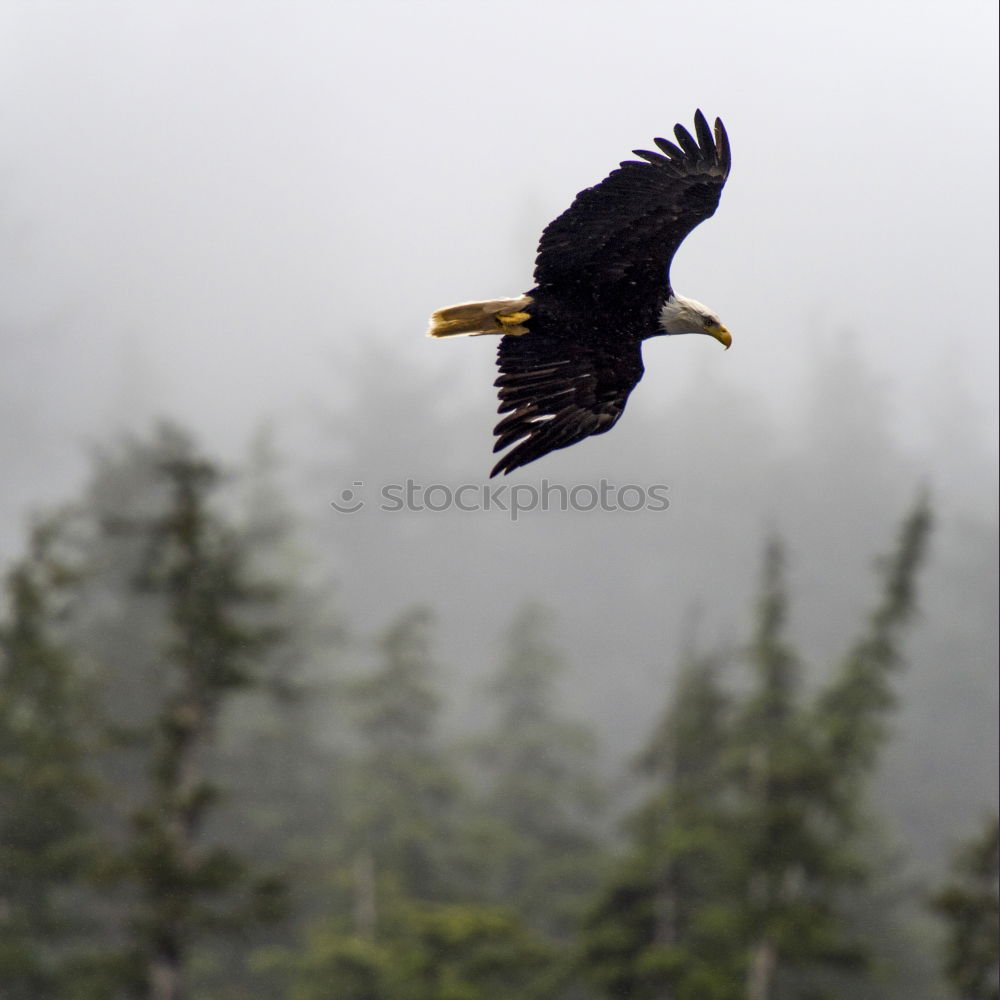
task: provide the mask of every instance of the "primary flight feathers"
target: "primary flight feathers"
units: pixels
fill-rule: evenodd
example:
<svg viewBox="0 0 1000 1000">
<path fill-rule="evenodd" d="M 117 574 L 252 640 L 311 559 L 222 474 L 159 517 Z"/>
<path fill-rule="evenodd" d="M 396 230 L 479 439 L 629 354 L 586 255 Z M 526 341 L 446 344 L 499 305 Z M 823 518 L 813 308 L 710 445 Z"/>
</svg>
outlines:
<svg viewBox="0 0 1000 1000">
<path fill-rule="evenodd" d="M 670 263 L 683 238 L 715 211 L 730 168 L 730 143 L 719 118 L 712 129 L 698 110 L 694 136 L 679 123 L 674 129 L 675 143 L 659 137 L 653 140 L 659 151 L 634 150 L 640 160 L 625 161 L 599 184 L 579 192 L 570 207 L 544 229 L 539 244 L 534 273 L 535 286 L 522 297 L 465 303 L 433 313 L 428 336 L 501 334 L 498 356 L 499 413 L 506 414 L 495 427 L 495 452 L 510 448 L 495 465 L 490 475 L 504 474 L 585 437 L 609 430 L 620 417 L 630 393 L 642 375 L 641 342 L 653 336 L 687 333 L 707 333 L 728 347 L 732 338 L 715 313 L 697 301 L 676 294 L 670 286 Z"/>
</svg>

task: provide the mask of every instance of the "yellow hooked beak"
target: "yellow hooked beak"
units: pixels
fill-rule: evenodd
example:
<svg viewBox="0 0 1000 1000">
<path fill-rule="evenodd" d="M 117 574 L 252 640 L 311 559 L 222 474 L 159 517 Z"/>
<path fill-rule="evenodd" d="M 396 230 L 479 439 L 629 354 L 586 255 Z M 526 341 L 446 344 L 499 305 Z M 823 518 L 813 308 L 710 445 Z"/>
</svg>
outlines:
<svg viewBox="0 0 1000 1000">
<path fill-rule="evenodd" d="M 727 350 L 731 346 L 732 338 L 726 327 L 720 324 L 713 324 L 705 327 L 705 332 L 719 341 Z"/>
</svg>

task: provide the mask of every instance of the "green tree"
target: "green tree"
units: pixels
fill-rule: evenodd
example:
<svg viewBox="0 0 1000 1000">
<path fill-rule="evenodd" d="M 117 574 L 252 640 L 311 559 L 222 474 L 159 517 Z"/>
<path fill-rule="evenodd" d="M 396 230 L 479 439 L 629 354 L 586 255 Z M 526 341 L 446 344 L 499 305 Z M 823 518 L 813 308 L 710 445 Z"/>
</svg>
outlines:
<svg viewBox="0 0 1000 1000">
<path fill-rule="evenodd" d="M 254 438 L 248 459 L 233 478 L 227 496 L 247 554 L 247 570 L 254 578 L 282 581 L 267 601 L 253 609 L 253 623 L 281 631 L 281 642 L 259 651 L 256 683 L 222 706 L 217 735 L 206 756 L 206 768 L 227 791 L 206 819 L 204 838 L 231 846 L 256 865 L 283 873 L 287 888 L 287 916 L 279 922 L 262 923 L 216 941 L 197 981 L 200 995 L 210 999 L 285 996 L 290 987 L 288 965 L 272 958 L 298 945 L 308 925 L 328 913 L 335 895 L 328 875 L 337 858 L 337 836 L 345 821 L 346 726 L 335 693 L 337 671 L 346 652 L 347 635 L 332 587 L 301 534 L 301 522 L 287 499 L 284 462 L 270 432 L 263 430 Z"/>
<path fill-rule="evenodd" d="M 254 875 L 246 860 L 228 847 L 205 842 L 203 827 L 220 790 L 205 772 L 204 754 L 217 738 L 220 713 L 231 697 L 260 683 L 260 664 L 280 637 L 276 628 L 253 623 L 254 611 L 274 600 L 274 587 L 255 581 L 247 571 L 245 542 L 212 504 L 222 478 L 216 466 L 199 456 L 186 435 L 165 428 L 156 444 L 156 470 L 164 487 L 162 508 L 140 518 L 122 516 L 106 521 L 106 532 L 138 538 L 142 558 L 133 578 L 133 588 L 158 600 L 163 609 L 164 635 L 156 650 L 163 683 L 142 742 L 147 752 L 147 780 L 144 800 L 131 813 L 132 832 L 121 855 L 117 875 L 136 891 L 129 918 L 135 988 L 151 1000 L 176 1000 L 187 994 L 187 967 L 194 947 L 206 934 L 245 927 L 277 912 L 281 888 L 273 877 Z"/>
<path fill-rule="evenodd" d="M 128 439 L 96 453 L 92 482 L 79 502 L 33 533 L 30 554 L 10 571 L 0 646 L 0 993 L 77 1000 L 184 994 L 215 999 L 281 994 L 285 984 L 258 971 L 267 948 L 292 941 L 295 923 L 264 921 L 282 908 L 278 869 L 297 876 L 301 920 L 328 908 L 320 875 L 332 820 L 330 773 L 340 758 L 314 738 L 318 714 L 330 706 L 319 688 L 335 642 L 328 605 L 292 557 L 288 540 L 292 519 L 263 468 L 251 478 L 223 475 L 181 430 L 164 426 L 152 435 Z M 294 586 L 261 583 L 296 574 Z"/>
<path fill-rule="evenodd" d="M 805 689 L 803 660 L 786 637 L 787 595 L 780 545 L 768 543 L 754 634 L 741 655 L 750 683 L 727 699 L 714 682 L 711 662 L 683 673 L 676 700 L 648 756 L 658 788 L 633 830 L 633 851 L 596 912 L 590 929 L 588 965 L 609 996 L 617 989 L 650 1000 L 693 998 L 769 1000 L 859 993 L 862 976 L 871 976 L 873 949 L 852 930 L 850 903 L 864 896 L 873 882 L 864 863 L 865 791 L 887 733 L 887 715 L 894 705 L 890 679 L 903 662 L 902 629 L 914 609 L 915 581 L 931 523 L 927 504 L 921 500 L 904 522 L 896 549 L 881 565 L 882 593 L 862 632 L 827 685 L 812 699 Z"/>
<path fill-rule="evenodd" d="M 835 680 L 818 696 L 811 717 L 818 732 L 824 757 L 837 764 L 832 773 L 836 812 L 850 831 L 864 801 L 863 791 L 889 735 L 888 720 L 896 702 L 892 681 L 905 664 L 904 630 L 916 613 L 917 573 L 924 559 L 932 520 L 928 501 L 921 497 L 901 526 L 895 551 L 877 563 L 883 591 L 864 628 L 844 657 Z"/>
<path fill-rule="evenodd" d="M 423 904 L 398 907 L 378 941 L 325 928 L 314 934 L 299 968 L 299 979 L 290 1000 L 508 1000 L 514 996 L 523 1000 L 546 1000 L 553 995 L 551 950 L 508 909 L 467 904 Z"/>
<path fill-rule="evenodd" d="M 724 902 L 736 894 L 740 864 L 730 817 L 731 791 L 729 783 L 731 698 L 721 686 L 722 658 L 686 653 L 669 705 L 635 765 L 653 792 L 627 824 L 633 848 L 612 875 L 589 916 L 583 935 L 584 961 L 593 982 L 609 997 L 627 996 L 640 1000 L 692 1000 L 731 996 L 736 975 L 731 950 L 735 916 Z"/>
<path fill-rule="evenodd" d="M 63 523 L 57 518 L 37 525 L 31 534 L 29 553 L 7 573 L 5 619 L 0 625 L 0 994 L 12 1000 L 60 996 L 78 961 L 82 935 L 91 929 L 73 900 L 93 862 L 95 848 L 88 813 L 95 786 L 86 766 L 87 742 L 95 736 L 88 722 L 88 690 L 59 634 L 75 575 L 62 542 Z"/>
<path fill-rule="evenodd" d="M 767 1000 L 809 992 L 817 997 L 850 989 L 859 996 L 861 978 L 873 981 L 880 973 L 874 948 L 857 933 L 848 914 L 851 901 L 863 896 L 872 886 L 872 873 L 864 858 L 864 820 L 869 814 L 866 792 L 888 733 L 888 717 L 895 705 L 891 679 L 904 663 L 904 629 L 915 612 L 916 575 L 925 554 L 931 519 L 926 499 L 920 498 L 902 524 L 893 552 L 877 564 L 882 589 L 867 621 L 827 685 L 811 700 L 804 696 L 799 658 L 784 638 L 787 603 L 780 550 L 771 545 L 767 552 L 756 634 L 748 654 L 757 685 L 738 723 L 739 789 L 745 810 L 742 824 L 748 834 L 746 885 L 748 942 L 746 993 L 748 1000 Z"/>
<path fill-rule="evenodd" d="M 282 958 L 295 969 L 294 1000 L 498 1000 L 509 996 L 551 998 L 562 974 L 550 947 L 512 909 L 483 904 L 474 898 L 489 894 L 481 884 L 486 864 L 474 851 L 479 842 L 469 830 L 471 804 L 438 733 L 441 704 L 430 646 L 431 615 L 418 607 L 394 622 L 375 642 L 376 666 L 344 689 L 352 708 L 356 739 L 347 788 L 346 817 L 340 883 L 345 889 L 328 920 L 314 923 L 302 952 Z"/>
<path fill-rule="evenodd" d="M 476 742 L 477 776 L 485 825 L 482 852 L 489 859 L 485 884 L 493 901 L 514 907 L 531 925 L 559 940 L 568 940 L 576 931 L 585 900 L 596 890 L 604 854 L 599 846 L 597 817 L 602 805 L 595 773 L 597 764 L 595 736 L 587 726 L 562 716 L 557 709 L 557 680 L 566 667 L 547 638 L 547 617 L 537 606 L 526 605 L 516 613 L 507 635 L 507 655 L 489 687 L 489 703 L 494 720 L 492 729 Z"/>
<path fill-rule="evenodd" d="M 381 918 L 380 910 L 402 901 L 454 900 L 468 882 L 459 862 L 459 814 L 464 800 L 461 783 L 439 741 L 437 730 L 441 703 L 433 682 L 435 669 L 430 650 L 431 615 L 426 609 L 416 608 L 388 628 L 375 645 L 379 660 L 373 672 L 353 682 L 348 693 L 353 710 L 357 747 L 347 791 L 347 825 L 354 898 L 355 929 L 364 936 L 375 937 Z"/>
<path fill-rule="evenodd" d="M 952 865 L 950 881 L 933 897 L 932 907 L 946 922 L 948 935 L 944 969 L 948 980 L 960 1000 L 998 1000 L 998 965 L 1000 961 L 998 915 L 1000 900 L 998 896 L 998 853 L 1000 849 L 1000 831 L 997 815 L 993 815 L 978 836 L 964 844 L 956 851 Z"/>
<path fill-rule="evenodd" d="M 747 942 L 745 986 L 747 1000 L 765 1000 L 780 993 L 780 977 L 791 970 L 819 967 L 860 968 L 864 956 L 859 944 L 850 939 L 837 911 L 838 891 L 860 878 L 851 857 L 843 851 L 838 829 L 843 820 L 831 803 L 839 763 L 818 740 L 809 707 L 803 704 L 803 668 L 799 656 L 786 639 L 787 591 L 783 573 L 784 556 L 779 545 L 772 541 L 766 548 L 755 634 L 745 654 L 754 683 L 735 720 L 737 814 L 745 842 L 743 886 L 746 902 L 743 917 Z M 855 721 L 872 706 L 858 703 Z"/>
</svg>

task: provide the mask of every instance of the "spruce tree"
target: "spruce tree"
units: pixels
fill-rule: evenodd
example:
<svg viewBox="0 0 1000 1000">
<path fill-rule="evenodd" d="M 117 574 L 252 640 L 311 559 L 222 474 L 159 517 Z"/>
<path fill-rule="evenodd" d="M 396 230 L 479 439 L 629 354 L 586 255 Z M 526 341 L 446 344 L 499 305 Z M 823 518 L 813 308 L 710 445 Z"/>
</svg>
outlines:
<svg viewBox="0 0 1000 1000">
<path fill-rule="evenodd" d="M 204 936 L 248 926 L 277 912 L 281 890 L 273 876 L 253 874 L 246 860 L 224 845 L 204 842 L 204 825 L 221 791 L 205 771 L 205 754 L 217 738 L 220 712 L 233 697 L 260 683 L 259 664 L 280 637 L 274 628 L 253 623 L 254 611 L 274 600 L 274 588 L 254 580 L 248 572 L 246 544 L 212 503 L 222 480 L 218 468 L 198 455 L 185 435 L 166 428 L 157 443 L 156 471 L 164 487 L 162 507 L 141 518 L 124 514 L 106 521 L 106 532 L 137 538 L 142 557 L 133 577 L 133 587 L 162 605 L 164 630 L 157 652 L 163 684 L 140 739 L 147 755 L 146 789 L 131 816 L 131 831 L 117 867 L 119 878 L 133 887 L 135 898 L 128 921 L 135 989 L 150 1000 L 179 1000 L 188 995 L 190 957 Z"/>
<path fill-rule="evenodd" d="M 451 857 L 457 842 L 457 812 L 462 798 L 461 783 L 439 740 L 438 727 L 441 702 L 435 686 L 435 668 L 430 649 L 431 614 L 424 608 L 415 608 L 396 621 L 378 639 L 375 650 L 378 660 L 374 670 L 351 685 L 347 695 L 353 707 L 357 745 L 351 768 L 346 817 L 354 892 L 355 929 L 364 936 L 376 937 L 385 909 L 401 901 L 427 901 L 453 899 L 464 879 Z"/>
<path fill-rule="evenodd" d="M 290 994 L 290 1000 L 522 1000 L 551 1000 L 554 996 L 551 949 L 510 911 L 502 908 L 458 903 L 422 904 L 398 907 L 377 940 L 325 930 L 315 933 L 299 962 L 297 983 Z"/>
<path fill-rule="evenodd" d="M 227 498 L 247 553 L 247 569 L 255 579 L 281 580 L 281 585 L 253 609 L 252 624 L 280 629 L 282 640 L 259 652 L 256 669 L 257 682 L 225 705 L 205 766 L 226 791 L 207 818 L 205 838 L 232 846 L 257 866 L 281 872 L 287 885 L 287 918 L 242 929 L 239 935 L 220 939 L 212 948 L 213 975 L 198 977 L 205 997 L 246 997 L 286 995 L 285 966 L 271 959 L 282 949 L 295 948 L 310 923 L 329 911 L 335 893 L 327 875 L 337 856 L 336 840 L 344 822 L 345 726 L 335 693 L 336 677 L 345 648 L 345 630 L 332 588 L 301 532 L 301 523 L 289 503 L 284 459 L 266 429 L 255 436 L 247 462 L 236 471 Z"/>
<path fill-rule="evenodd" d="M 535 605 L 526 605 L 517 612 L 508 629 L 505 658 L 488 689 L 493 728 L 475 743 L 478 785 L 482 788 L 481 803 L 485 823 L 483 851 L 489 858 L 487 884 L 494 901 L 515 907 L 533 926 L 558 939 L 567 940 L 576 929 L 583 901 L 595 890 L 603 856 L 598 848 L 599 814 L 602 802 L 596 775 L 596 738 L 587 726 L 563 716 L 558 709 L 557 681 L 566 668 L 547 637 L 547 615 Z"/>
<path fill-rule="evenodd" d="M 982 832 L 959 847 L 954 856 L 949 881 L 933 898 L 932 907 L 947 924 L 947 937 L 944 970 L 958 1000 L 997 1000 L 1000 990 L 998 986 L 998 967 L 1000 960 L 998 913 L 1000 902 L 998 895 L 998 852 L 1000 848 L 1000 831 L 995 814 L 984 826 Z"/>
<path fill-rule="evenodd" d="M 841 852 L 830 803 L 835 762 L 818 743 L 803 692 L 803 665 L 787 637 L 787 587 L 783 574 L 784 558 L 780 545 L 773 540 L 766 547 L 755 633 L 745 653 L 753 684 L 734 721 L 736 813 L 745 843 L 743 886 L 746 949 L 745 993 L 748 1000 L 767 1000 L 779 994 L 778 983 L 787 971 L 820 966 L 859 967 L 864 957 L 861 948 L 844 933 L 836 908 L 838 889 L 854 880 L 854 868 Z"/>
<path fill-rule="evenodd" d="M 6 579 L 6 612 L 0 627 L 0 995 L 11 1000 L 60 997 L 83 961 L 81 947 L 91 927 L 76 903 L 94 859 L 95 845 L 88 813 L 96 786 L 86 767 L 88 745 L 96 736 L 88 722 L 89 691 L 59 633 L 76 574 L 60 544 L 64 527 L 60 518 L 37 524 L 31 534 L 29 553 L 11 568 Z"/>
<path fill-rule="evenodd" d="M 896 548 L 876 564 L 882 586 L 881 594 L 866 623 L 844 657 L 833 681 L 818 695 L 811 716 L 811 723 L 816 729 L 825 759 L 836 764 L 831 774 L 832 788 L 836 795 L 835 810 L 847 833 L 853 828 L 858 806 L 864 804 L 863 792 L 889 735 L 889 717 L 897 702 L 892 680 L 905 664 L 904 630 L 916 613 L 917 573 L 925 557 L 932 518 L 927 497 L 921 497 L 900 527 Z"/>
<path fill-rule="evenodd" d="M 888 716 L 895 705 L 892 676 L 904 663 L 903 630 L 915 611 L 916 575 L 924 557 L 931 519 L 926 499 L 920 498 L 902 524 L 894 550 L 876 564 L 882 588 L 866 623 L 825 686 L 812 699 L 806 695 L 798 656 L 785 639 L 786 594 L 780 549 L 773 544 L 767 548 L 756 632 L 747 656 L 756 683 L 736 723 L 737 787 L 746 839 L 746 995 L 749 1000 L 773 1000 L 808 993 L 816 997 L 833 996 L 848 989 L 859 995 L 860 984 L 883 975 L 874 946 L 855 931 L 849 911 L 873 884 L 861 836 L 869 809 L 866 793 L 888 733 Z"/>
<path fill-rule="evenodd" d="M 298 899 L 304 919 L 327 902 L 317 870 L 328 842 L 331 758 L 311 738 L 310 729 L 323 705 L 314 690 L 303 696 L 304 671 L 325 668 L 332 642 L 310 588 L 260 582 L 293 572 L 281 549 L 290 516 L 259 476 L 241 507 L 237 480 L 203 457 L 185 432 L 166 426 L 151 436 L 128 439 L 97 454 L 92 482 L 80 502 L 33 532 L 30 553 L 10 571 L 0 639 L 0 994 L 70 1000 L 175 996 L 213 998 L 279 995 L 283 987 L 276 975 L 259 971 L 264 949 L 291 942 L 292 923 L 279 932 L 273 921 L 285 897 L 275 871 L 293 869 L 305 889 Z"/>
<path fill-rule="evenodd" d="M 587 935 L 587 965 L 608 996 L 624 993 L 640 1000 L 782 1000 L 803 996 L 818 998 L 857 992 L 874 971 L 875 949 L 853 931 L 850 908 L 872 885 L 861 839 L 867 814 L 865 792 L 887 734 L 887 716 L 894 704 L 890 681 L 903 662 L 903 628 L 915 609 L 915 576 L 924 551 L 931 518 L 923 499 L 904 522 L 894 553 L 881 564 L 882 592 L 865 626 L 829 682 L 810 698 L 802 658 L 787 637 L 787 592 L 780 544 L 767 544 L 754 634 L 739 657 L 747 669 L 747 683 L 726 697 L 716 684 L 712 662 L 696 664 L 683 673 L 674 704 L 643 762 L 658 784 L 633 827 L 633 849 L 597 907 Z"/>
<path fill-rule="evenodd" d="M 740 995 L 731 988 L 735 980 L 732 940 L 737 931 L 735 915 L 722 902 L 738 891 L 738 853 L 733 850 L 730 793 L 728 781 L 731 699 L 722 686 L 723 658 L 687 652 L 670 701 L 646 748 L 636 760 L 636 770 L 652 791 L 627 824 L 633 848 L 615 870 L 588 919 L 583 936 L 585 966 L 605 997 L 629 996 L 639 1000 L 723 1000 Z"/>
</svg>

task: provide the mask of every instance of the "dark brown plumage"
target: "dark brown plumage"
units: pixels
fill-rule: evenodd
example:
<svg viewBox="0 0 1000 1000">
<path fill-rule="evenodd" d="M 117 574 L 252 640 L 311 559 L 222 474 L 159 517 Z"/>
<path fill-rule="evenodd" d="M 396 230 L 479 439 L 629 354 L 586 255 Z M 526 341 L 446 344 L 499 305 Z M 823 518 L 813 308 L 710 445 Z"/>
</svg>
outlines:
<svg viewBox="0 0 1000 1000">
<path fill-rule="evenodd" d="M 570 207 L 544 229 L 539 244 L 534 273 L 535 286 L 520 299 L 467 304 L 440 311 L 432 318 L 431 336 L 504 332 L 498 351 L 500 413 L 505 415 L 495 427 L 495 452 L 511 449 L 495 464 L 490 476 L 510 472 L 554 450 L 610 429 L 621 416 L 630 392 L 642 376 L 641 341 L 660 334 L 694 332 L 711 334 L 728 346 L 731 338 L 716 315 L 699 303 L 675 295 L 670 284 L 670 262 L 685 236 L 715 211 L 731 165 L 729 141 L 720 119 L 711 128 L 700 110 L 695 114 L 695 136 L 679 124 L 673 129 L 676 142 L 655 138 L 658 152 L 635 150 L 638 161 L 625 161 L 599 184 L 579 192 Z"/>
</svg>

